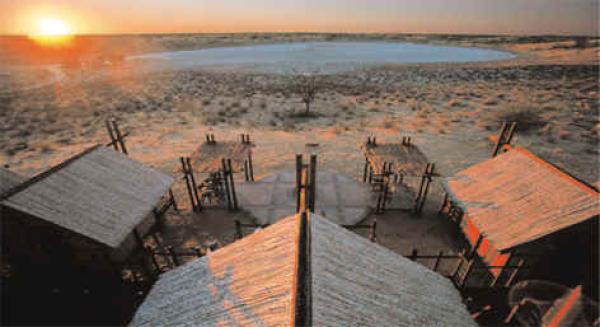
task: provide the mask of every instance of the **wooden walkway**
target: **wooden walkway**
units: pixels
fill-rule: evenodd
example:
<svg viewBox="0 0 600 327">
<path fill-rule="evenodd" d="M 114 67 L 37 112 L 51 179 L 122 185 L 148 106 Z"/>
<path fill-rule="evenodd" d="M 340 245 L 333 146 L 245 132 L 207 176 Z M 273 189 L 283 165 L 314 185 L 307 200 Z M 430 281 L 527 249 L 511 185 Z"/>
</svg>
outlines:
<svg viewBox="0 0 600 327">
<path fill-rule="evenodd" d="M 380 144 L 367 143 L 362 146 L 363 151 L 367 161 L 372 168 L 375 174 L 381 174 L 385 163 L 392 164 L 392 171 L 405 176 L 422 176 L 425 168 L 429 160 L 418 147 L 412 144 L 388 143 Z"/>
<path fill-rule="evenodd" d="M 362 221 L 369 213 L 370 194 L 368 185 L 357 182 L 348 177 L 331 172 L 325 171 L 317 173 L 316 200 L 316 206 L 315 213 L 341 225 L 354 225 Z M 281 219 L 295 213 L 296 209 L 295 172 L 291 171 L 281 171 L 252 183 L 243 183 L 238 186 L 238 196 L 241 209 L 249 211 L 257 219 L 259 224 L 272 224 Z"/>
<path fill-rule="evenodd" d="M 242 172 L 246 163 L 252 155 L 252 149 L 255 145 L 251 143 L 245 143 L 230 141 L 222 141 L 214 143 L 204 143 L 200 145 L 196 151 L 192 154 L 191 158 L 194 169 L 197 173 L 208 173 L 215 172 L 222 168 L 221 158 L 231 159 L 232 163 L 232 169 L 234 173 Z"/>
</svg>

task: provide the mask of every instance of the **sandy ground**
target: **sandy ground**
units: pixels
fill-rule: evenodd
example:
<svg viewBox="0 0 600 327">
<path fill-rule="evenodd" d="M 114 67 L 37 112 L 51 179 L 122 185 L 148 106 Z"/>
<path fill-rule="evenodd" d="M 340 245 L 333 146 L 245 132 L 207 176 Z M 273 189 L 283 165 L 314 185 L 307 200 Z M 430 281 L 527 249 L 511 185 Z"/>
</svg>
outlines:
<svg viewBox="0 0 600 327">
<path fill-rule="evenodd" d="M 491 148 L 487 137 L 498 130 L 503 119 L 516 120 L 521 123 L 515 142 L 591 183 L 598 181 L 598 135 L 600 128 L 598 117 L 598 45 L 583 49 L 573 48 L 573 40 L 554 40 L 523 38 L 461 38 L 410 36 L 409 40 L 504 48 L 521 54 L 517 59 L 495 63 L 418 65 L 380 67 L 318 78 L 319 88 L 310 116 L 301 115 L 304 107 L 294 89 L 295 78 L 236 72 L 178 71 L 158 71 L 130 63 L 106 65 L 56 66 L 52 69 L 13 65 L 10 73 L 0 77 L 4 92 L 0 92 L 0 163 L 26 176 L 34 175 L 97 142 L 108 142 L 104 124 L 106 118 L 116 118 L 131 135 L 127 142 L 132 157 L 179 177 L 178 157 L 190 155 L 209 131 L 215 133 L 218 139 L 236 139 L 240 133 L 250 133 L 255 143 L 255 170 L 258 178 L 278 169 L 293 168 L 295 153 L 306 152 L 306 143 L 318 143 L 319 166 L 361 179 L 363 159 L 358 145 L 369 135 L 377 135 L 379 140 L 395 141 L 409 134 L 446 177 L 457 171 L 490 156 Z M 378 217 L 381 244 L 406 255 L 414 246 L 432 254 L 441 249 L 454 250 L 457 246 L 446 225 L 433 214 L 441 201 L 438 189 L 430 198 L 428 214 L 418 219 L 407 214 L 391 213 Z M 224 244 L 233 241 L 233 219 L 253 220 L 242 212 L 232 215 L 221 209 L 190 215 L 183 183 L 179 181 L 175 188 L 176 196 L 184 209 L 182 215 L 170 214 L 166 239 L 180 247 L 190 247 L 216 237 Z M 211 46 L 296 40 L 337 39 L 341 36 L 247 35 L 243 37 L 211 36 L 167 36 L 138 40 L 132 53 L 155 50 L 157 42 L 165 49 L 184 49 Z M 389 36 L 371 36 L 376 39 L 405 40 Z"/>
</svg>

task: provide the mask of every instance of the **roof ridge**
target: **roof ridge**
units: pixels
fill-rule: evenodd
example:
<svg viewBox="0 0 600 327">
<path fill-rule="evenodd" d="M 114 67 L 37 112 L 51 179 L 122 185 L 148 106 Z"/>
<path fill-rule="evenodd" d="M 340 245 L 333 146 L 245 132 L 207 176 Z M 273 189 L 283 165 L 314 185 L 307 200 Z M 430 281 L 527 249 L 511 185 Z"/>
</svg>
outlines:
<svg viewBox="0 0 600 327">
<path fill-rule="evenodd" d="M 97 144 L 63 161 L 47 170 L 40 173 L 11 188 L 5 192 L 0 195 L 0 201 L 3 201 L 12 196 L 26 189 L 30 186 L 44 179 L 58 171 L 59 171 L 66 167 L 76 160 L 86 155 L 95 150 L 101 146 L 101 144 Z"/>
<path fill-rule="evenodd" d="M 541 165 L 546 168 L 550 171 L 556 173 L 560 177 L 566 181 L 578 187 L 594 196 L 599 196 L 599 191 L 597 188 L 581 179 L 568 172 L 554 164 L 540 157 L 528 150 L 520 146 L 516 146 L 511 149 L 523 154 Z"/>
<path fill-rule="evenodd" d="M 298 223 L 297 228 L 297 235 L 295 245 L 296 249 L 295 262 L 294 264 L 295 268 L 292 287 L 291 302 L 292 311 L 291 316 L 291 326 L 295 326 L 299 327 L 306 326 L 312 326 L 312 299 L 311 288 L 312 284 L 311 265 L 311 251 L 310 222 L 311 224 L 310 212 L 306 211 L 297 214 Z"/>
</svg>

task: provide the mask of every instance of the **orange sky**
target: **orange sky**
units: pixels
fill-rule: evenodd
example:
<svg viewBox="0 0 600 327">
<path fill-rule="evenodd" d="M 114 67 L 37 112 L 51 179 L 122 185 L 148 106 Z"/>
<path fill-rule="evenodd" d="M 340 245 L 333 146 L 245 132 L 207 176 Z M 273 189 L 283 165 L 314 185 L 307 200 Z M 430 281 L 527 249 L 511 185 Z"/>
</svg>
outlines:
<svg viewBox="0 0 600 327">
<path fill-rule="evenodd" d="M 295 31 L 318 32 L 381 32 L 531 34 L 598 34 L 598 0 L 303 0 L 112 0 L 45 0 L 0 0 L 0 34 L 29 34 L 35 32 L 36 21 L 44 17 L 58 18 L 66 21 L 76 33 L 88 34 L 127 33 L 210 32 L 291 32 Z"/>
</svg>

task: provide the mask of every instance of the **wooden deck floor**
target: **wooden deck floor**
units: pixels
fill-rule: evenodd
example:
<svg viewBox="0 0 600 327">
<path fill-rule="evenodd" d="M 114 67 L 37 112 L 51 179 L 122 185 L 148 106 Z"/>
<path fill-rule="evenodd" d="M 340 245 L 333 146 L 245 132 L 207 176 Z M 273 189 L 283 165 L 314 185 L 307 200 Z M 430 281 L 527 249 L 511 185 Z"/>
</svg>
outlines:
<svg viewBox="0 0 600 327">
<path fill-rule="evenodd" d="M 208 173 L 218 171 L 222 166 L 221 159 L 231 159 L 233 172 L 236 173 L 242 172 L 244 168 L 244 164 L 251 154 L 254 144 L 244 144 L 240 142 L 228 141 L 221 141 L 216 143 L 205 143 L 201 144 L 191 157 L 193 169 L 198 173 Z"/>
<path fill-rule="evenodd" d="M 392 163 L 392 171 L 403 174 L 405 176 L 421 176 L 424 172 L 428 159 L 418 147 L 414 145 L 406 145 L 398 143 L 386 143 L 382 144 L 373 145 L 365 144 L 362 148 L 365 156 L 376 174 L 380 174 L 382 171 L 384 163 Z"/>
</svg>

